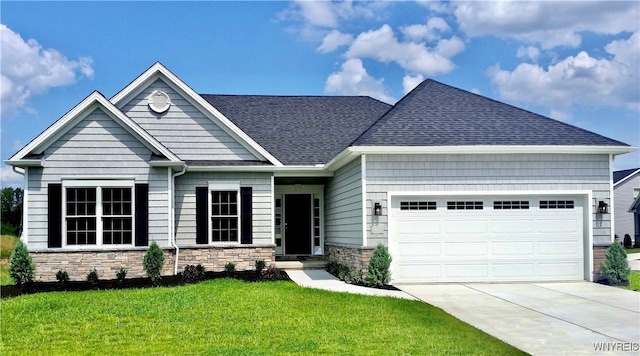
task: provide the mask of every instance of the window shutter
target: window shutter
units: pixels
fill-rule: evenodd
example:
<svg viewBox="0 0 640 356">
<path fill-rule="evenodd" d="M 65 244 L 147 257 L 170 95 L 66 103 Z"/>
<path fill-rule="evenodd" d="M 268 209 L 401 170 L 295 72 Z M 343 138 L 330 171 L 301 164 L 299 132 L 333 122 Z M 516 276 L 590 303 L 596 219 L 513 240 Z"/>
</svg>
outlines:
<svg viewBox="0 0 640 356">
<path fill-rule="evenodd" d="M 240 191 L 241 207 L 241 244 L 253 244 L 252 237 L 252 187 L 241 187 Z"/>
<path fill-rule="evenodd" d="M 196 187 L 196 244 L 208 244 L 208 228 L 207 230 L 208 222 L 208 187 Z"/>
<path fill-rule="evenodd" d="M 48 187 L 48 248 L 58 248 L 62 247 L 62 184 L 49 184 Z M 29 209 L 25 205 L 24 209 Z"/>
<path fill-rule="evenodd" d="M 135 184 L 135 246 L 148 246 L 149 217 L 148 216 L 149 206 L 148 202 L 149 186 L 148 184 Z"/>
</svg>

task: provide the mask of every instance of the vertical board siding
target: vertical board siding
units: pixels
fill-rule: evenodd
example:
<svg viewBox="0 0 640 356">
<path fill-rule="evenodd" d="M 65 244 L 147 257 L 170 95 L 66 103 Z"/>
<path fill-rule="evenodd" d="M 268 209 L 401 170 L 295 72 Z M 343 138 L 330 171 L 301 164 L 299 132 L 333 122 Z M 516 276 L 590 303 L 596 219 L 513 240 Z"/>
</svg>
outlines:
<svg viewBox="0 0 640 356">
<path fill-rule="evenodd" d="M 335 172 L 333 177 L 325 188 L 325 241 L 329 243 L 347 244 L 361 246 L 363 233 L 362 220 L 362 182 L 361 159 L 356 159 Z"/>
<path fill-rule="evenodd" d="M 615 187 L 614 190 L 614 204 L 615 234 L 619 237 L 619 241 L 622 242 L 625 234 L 629 234 L 633 242 L 635 231 L 634 221 L 633 219 L 634 215 L 628 211 L 634 200 L 634 189 L 640 189 L 640 174 L 636 174 L 636 176 L 628 179 Z"/>
<path fill-rule="evenodd" d="M 148 163 L 151 153 L 149 149 L 100 109 L 96 109 L 48 148 L 44 153 L 44 168 L 30 168 L 27 185 L 28 193 L 29 249 L 47 249 L 47 184 L 52 183 L 61 183 L 62 178 L 71 178 L 75 176 L 90 177 L 97 179 L 104 179 L 112 177 L 130 177 L 135 179 L 136 183 L 149 183 L 149 240 L 155 240 L 162 246 L 168 245 L 168 185 L 166 168 L 151 168 Z"/>
<path fill-rule="evenodd" d="M 121 106 L 122 111 L 183 160 L 254 160 L 258 159 L 233 138 L 162 80 L 158 79 L 127 103 Z M 148 109 L 147 98 L 154 90 L 160 90 L 169 95 L 172 104 L 168 111 L 162 114 L 158 114 Z"/>
<path fill-rule="evenodd" d="M 253 244 L 272 244 L 272 210 L 271 173 L 233 173 L 201 172 L 189 172 L 176 178 L 175 185 L 175 198 L 176 208 L 175 212 L 176 242 L 179 246 L 196 246 L 196 187 L 207 186 L 209 182 L 239 182 L 241 187 L 252 187 L 252 203 Z"/>
<path fill-rule="evenodd" d="M 594 244 L 609 244 L 611 227 L 610 213 L 596 219 L 595 208 L 598 201 L 603 200 L 609 203 L 610 188 L 609 155 L 534 154 L 470 155 L 367 155 L 366 175 L 367 179 L 367 206 L 371 206 L 373 202 L 381 202 L 384 210 L 388 209 L 387 191 L 417 191 L 436 192 L 459 191 L 540 191 L 585 190 L 592 191 L 593 227 Z M 371 214 L 367 211 L 367 245 L 374 245 L 379 242 L 386 243 L 388 234 L 387 215 L 381 216 L 379 222 L 381 228 L 371 231 Z"/>
</svg>

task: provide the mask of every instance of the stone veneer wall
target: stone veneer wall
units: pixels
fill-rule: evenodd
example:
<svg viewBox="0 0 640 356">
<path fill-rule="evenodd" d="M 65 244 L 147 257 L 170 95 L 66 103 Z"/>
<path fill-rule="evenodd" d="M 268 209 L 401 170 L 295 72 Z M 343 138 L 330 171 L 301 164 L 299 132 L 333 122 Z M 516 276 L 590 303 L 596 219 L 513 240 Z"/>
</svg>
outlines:
<svg viewBox="0 0 640 356">
<path fill-rule="evenodd" d="M 89 271 L 95 268 L 100 279 L 116 279 L 116 273 L 121 266 L 128 269 L 127 278 L 147 277 L 142 264 L 147 248 L 135 248 L 126 250 L 72 251 L 29 251 L 36 268 L 36 281 L 56 281 L 55 274 L 60 270 L 66 270 L 71 281 L 85 280 Z M 254 269 L 256 260 L 263 259 L 268 265 L 275 260 L 275 245 L 235 245 L 219 247 L 209 246 L 180 248 L 178 266 L 178 272 L 182 271 L 187 264 L 195 265 L 202 264 L 207 271 L 222 271 L 228 262 L 234 263 L 237 270 L 245 270 Z M 173 275 L 175 259 L 175 248 L 163 248 L 165 259 L 162 275 Z"/>
<path fill-rule="evenodd" d="M 594 282 L 597 282 L 600 278 L 600 274 L 601 264 L 604 262 L 607 249 L 611 246 L 609 245 L 593 245 L 593 274 Z"/>
<path fill-rule="evenodd" d="M 347 266 L 356 271 L 361 273 L 362 278 L 366 278 L 368 271 L 368 264 L 375 248 L 373 247 L 325 243 L 325 252 L 328 256 L 330 262 L 334 261 Z"/>
</svg>

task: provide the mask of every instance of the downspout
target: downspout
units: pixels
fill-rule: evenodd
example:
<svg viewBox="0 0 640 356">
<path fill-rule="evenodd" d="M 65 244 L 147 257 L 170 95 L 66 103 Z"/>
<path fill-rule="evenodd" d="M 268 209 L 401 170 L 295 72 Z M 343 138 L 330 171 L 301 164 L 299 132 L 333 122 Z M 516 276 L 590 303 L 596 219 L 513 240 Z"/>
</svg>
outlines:
<svg viewBox="0 0 640 356">
<path fill-rule="evenodd" d="M 22 175 L 24 180 L 23 195 L 23 202 L 21 218 L 21 226 L 22 228 L 20 234 L 20 239 L 24 244 L 28 246 L 28 219 L 26 218 L 28 210 L 27 206 L 28 202 L 28 192 L 27 194 L 28 183 L 27 168 L 23 168 L 20 172 L 16 166 L 12 166 L 12 170 L 16 173 Z"/>
<path fill-rule="evenodd" d="M 186 164 L 182 166 L 182 170 L 172 175 L 171 184 L 171 198 L 171 214 L 170 218 L 171 230 L 170 243 L 175 249 L 174 274 L 177 275 L 178 271 L 179 248 L 176 242 L 176 238 L 175 217 L 175 178 L 182 175 L 186 173 L 187 169 Z"/>
</svg>

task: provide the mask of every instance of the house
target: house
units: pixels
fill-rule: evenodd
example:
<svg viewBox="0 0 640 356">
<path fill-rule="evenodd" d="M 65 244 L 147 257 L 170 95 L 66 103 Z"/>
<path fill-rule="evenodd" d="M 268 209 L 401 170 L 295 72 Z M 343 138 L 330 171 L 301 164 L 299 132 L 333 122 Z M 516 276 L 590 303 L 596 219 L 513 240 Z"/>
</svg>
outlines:
<svg viewBox="0 0 640 356">
<path fill-rule="evenodd" d="M 120 266 L 128 267 L 130 276 L 143 276 L 141 260 L 150 243 L 155 240 L 167 254 L 164 274 L 176 274 L 189 264 L 201 264 L 209 270 L 220 270 L 230 261 L 239 269 L 250 269 L 259 258 L 269 263 L 283 256 L 323 255 L 363 272 L 376 244 L 385 243 L 393 257 L 392 274 L 393 282 L 592 280 L 607 247 L 613 242 L 612 213 L 601 207 L 611 204 L 613 157 L 635 150 L 624 143 L 428 79 L 392 106 L 368 97 L 200 95 L 158 62 L 110 99 L 95 91 L 5 162 L 24 174 L 24 241 L 30 249 L 40 280 L 53 280 L 57 270 L 66 269 L 72 279 L 81 279 L 95 267 L 102 278 L 112 278 Z"/>
<path fill-rule="evenodd" d="M 614 199 L 614 224 L 615 234 L 618 238 L 619 242 L 623 242 L 624 235 L 628 234 L 636 244 L 640 244 L 640 168 L 617 171 L 613 172 Z"/>
</svg>

